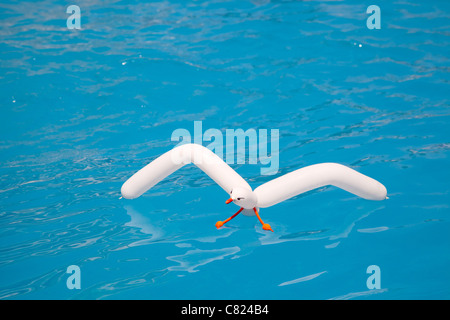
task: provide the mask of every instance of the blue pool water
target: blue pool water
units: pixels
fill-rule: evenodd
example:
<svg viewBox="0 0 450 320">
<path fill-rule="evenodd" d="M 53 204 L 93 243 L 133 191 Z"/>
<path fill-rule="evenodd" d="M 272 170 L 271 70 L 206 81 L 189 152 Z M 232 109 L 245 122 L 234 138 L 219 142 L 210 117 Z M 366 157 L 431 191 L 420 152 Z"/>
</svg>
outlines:
<svg viewBox="0 0 450 320">
<path fill-rule="evenodd" d="M 68 3 L 50 0 L 33 2 L 15 1 L 0 4 L 0 133 L 0 299 L 450 299 L 450 169 L 450 128 L 449 87 L 450 1 L 444 1 L 307 1 L 157 1 L 76 1 L 81 9 L 81 30 L 68 30 L 66 24 Z M 194 166 L 181 169 L 136 200 L 119 199 L 121 184 L 140 168 L 177 144 L 169 139 L 176 128 L 184 128 L 193 133 L 193 121 L 202 121 L 203 129 L 280 129 L 279 173 L 273 176 L 260 176 L 261 164 L 231 164 L 254 188 L 282 174 L 318 162 L 340 162 L 382 182 L 388 188 L 388 201 L 367 201 L 332 186 L 312 191 L 261 211 L 262 217 L 276 232 L 264 232 L 255 217 L 238 216 L 219 231 L 213 225 L 234 213 L 238 207 L 224 203 L 228 195 Z M 381 8 L 381 30 L 368 30 L 366 8 L 373 3 Z M 66 269 L 73 264 L 81 269 L 81 289 L 68 290 Z M 366 286 L 368 265 L 380 266 L 380 288 L 371 290 Z"/>
</svg>

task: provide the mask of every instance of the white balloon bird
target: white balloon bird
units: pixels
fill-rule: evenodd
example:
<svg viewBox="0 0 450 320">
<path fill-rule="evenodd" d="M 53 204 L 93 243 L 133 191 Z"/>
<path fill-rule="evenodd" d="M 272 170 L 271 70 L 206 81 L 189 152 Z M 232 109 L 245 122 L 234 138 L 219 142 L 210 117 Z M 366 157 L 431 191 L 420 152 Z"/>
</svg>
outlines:
<svg viewBox="0 0 450 320">
<path fill-rule="evenodd" d="M 246 181 L 218 156 L 209 149 L 198 144 L 184 144 L 169 151 L 160 156 L 137 172 L 124 183 L 121 189 L 122 196 L 127 199 L 133 199 L 138 197 L 169 175 L 189 163 L 193 163 L 211 178 L 231 196 L 225 203 L 233 202 L 241 208 L 233 215 L 224 221 L 218 221 L 215 226 L 219 228 L 242 212 L 247 216 L 256 215 L 261 224 L 263 229 L 273 231 L 270 225 L 263 222 L 259 214 L 259 208 L 266 208 L 305 192 L 328 185 L 333 185 L 368 200 L 386 200 L 387 191 L 383 184 L 346 166 L 335 163 L 323 163 L 312 165 L 293 171 L 259 186 L 254 191 Z"/>
</svg>

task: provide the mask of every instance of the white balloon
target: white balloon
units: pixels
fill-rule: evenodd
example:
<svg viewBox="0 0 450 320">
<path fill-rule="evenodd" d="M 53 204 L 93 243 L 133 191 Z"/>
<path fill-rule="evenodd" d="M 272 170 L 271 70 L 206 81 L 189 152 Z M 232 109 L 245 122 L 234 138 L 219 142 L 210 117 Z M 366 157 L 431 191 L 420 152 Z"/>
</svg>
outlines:
<svg viewBox="0 0 450 320">
<path fill-rule="evenodd" d="M 193 163 L 210 177 L 232 197 L 226 203 L 233 202 L 247 211 L 254 212 L 258 216 L 258 208 L 269 207 L 305 192 L 328 185 L 332 185 L 369 200 L 386 200 L 387 191 L 384 185 L 377 181 L 346 166 L 335 163 L 324 163 L 312 165 L 291 172 L 261 185 L 253 191 L 249 184 L 235 171 L 219 157 L 210 150 L 198 144 L 186 144 L 177 147 L 163 154 L 137 172 L 122 185 L 121 192 L 123 197 L 127 199 L 133 199 L 138 197 L 169 175 L 187 164 Z"/>
</svg>

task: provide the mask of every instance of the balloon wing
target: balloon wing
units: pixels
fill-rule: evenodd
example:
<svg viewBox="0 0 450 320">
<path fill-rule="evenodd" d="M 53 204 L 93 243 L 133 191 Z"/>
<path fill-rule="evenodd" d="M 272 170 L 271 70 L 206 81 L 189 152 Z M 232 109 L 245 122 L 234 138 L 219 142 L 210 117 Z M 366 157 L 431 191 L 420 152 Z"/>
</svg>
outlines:
<svg viewBox="0 0 450 320">
<path fill-rule="evenodd" d="M 385 200 L 387 192 L 385 187 L 379 182 L 350 168 L 340 164 L 334 163 L 322 163 L 302 168 L 265 183 L 254 190 L 254 192 L 257 196 L 258 200 L 258 206 L 263 208 L 271 206 L 300 194 L 323 186 L 330 185 L 338 187 L 363 198 L 371 200 Z"/>
<path fill-rule="evenodd" d="M 190 163 L 194 164 L 204 172 L 229 194 L 234 187 L 248 188 L 252 190 L 248 183 L 226 163 L 219 157 L 207 148 L 197 144 L 186 144 L 177 147 L 163 154 L 137 172 L 124 183 L 121 189 L 122 196 L 127 199 L 133 199 L 138 197 L 168 176 L 185 165 Z"/>
</svg>

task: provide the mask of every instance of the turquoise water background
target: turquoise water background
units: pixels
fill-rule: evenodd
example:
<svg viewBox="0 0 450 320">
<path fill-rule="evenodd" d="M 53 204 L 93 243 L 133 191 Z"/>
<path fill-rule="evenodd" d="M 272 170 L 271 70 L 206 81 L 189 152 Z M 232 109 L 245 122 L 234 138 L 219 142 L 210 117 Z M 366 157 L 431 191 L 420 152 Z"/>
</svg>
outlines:
<svg viewBox="0 0 450 320">
<path fill-rule="evenodd" d="M 45 1 L 9 1 L 0 3 L 0 295 L 4 299 L 450 299 L 450 160 L 449 56 L 450 26 L 450 1 L 438 1 L 242 1 Z M 276 232 L 264 232 L 255 217 L 238 216 L 219 231 L 213 225 L 234 213 L 238 207 L 224 203 L 228 195 L 202 172 L 192 166 L 181 169 L 136 200 L 120 199 L 120 187 L 133 173 L 177 144 L 169 139 L 176 128 L 184 128 L 193 133 L 193 121 L 202 121 L 203 129 L 280 129 L 279 173 L 273 176 L 260 176 L 261 164 L 231 165 L 253 188 L 282 174 L 319 162 L 340 162 L 380 181 L 388 188 L 388 201 L 368 201 L 331 186 L 312 191 L 261 211 L 262 217 Z M 68 30 L 66 7 L 74 3 L 81 7 L 81 30 Z M 381 30 L 368 30 L 366 8 L 373 3 L 381 8 Z M 81 270 L 81 290 L 68 290 L 66 268 L 77 264 Z M 366 268 L 376 264 L 381 270 L 381 289 L 368 290 Z"/>
</svg>

